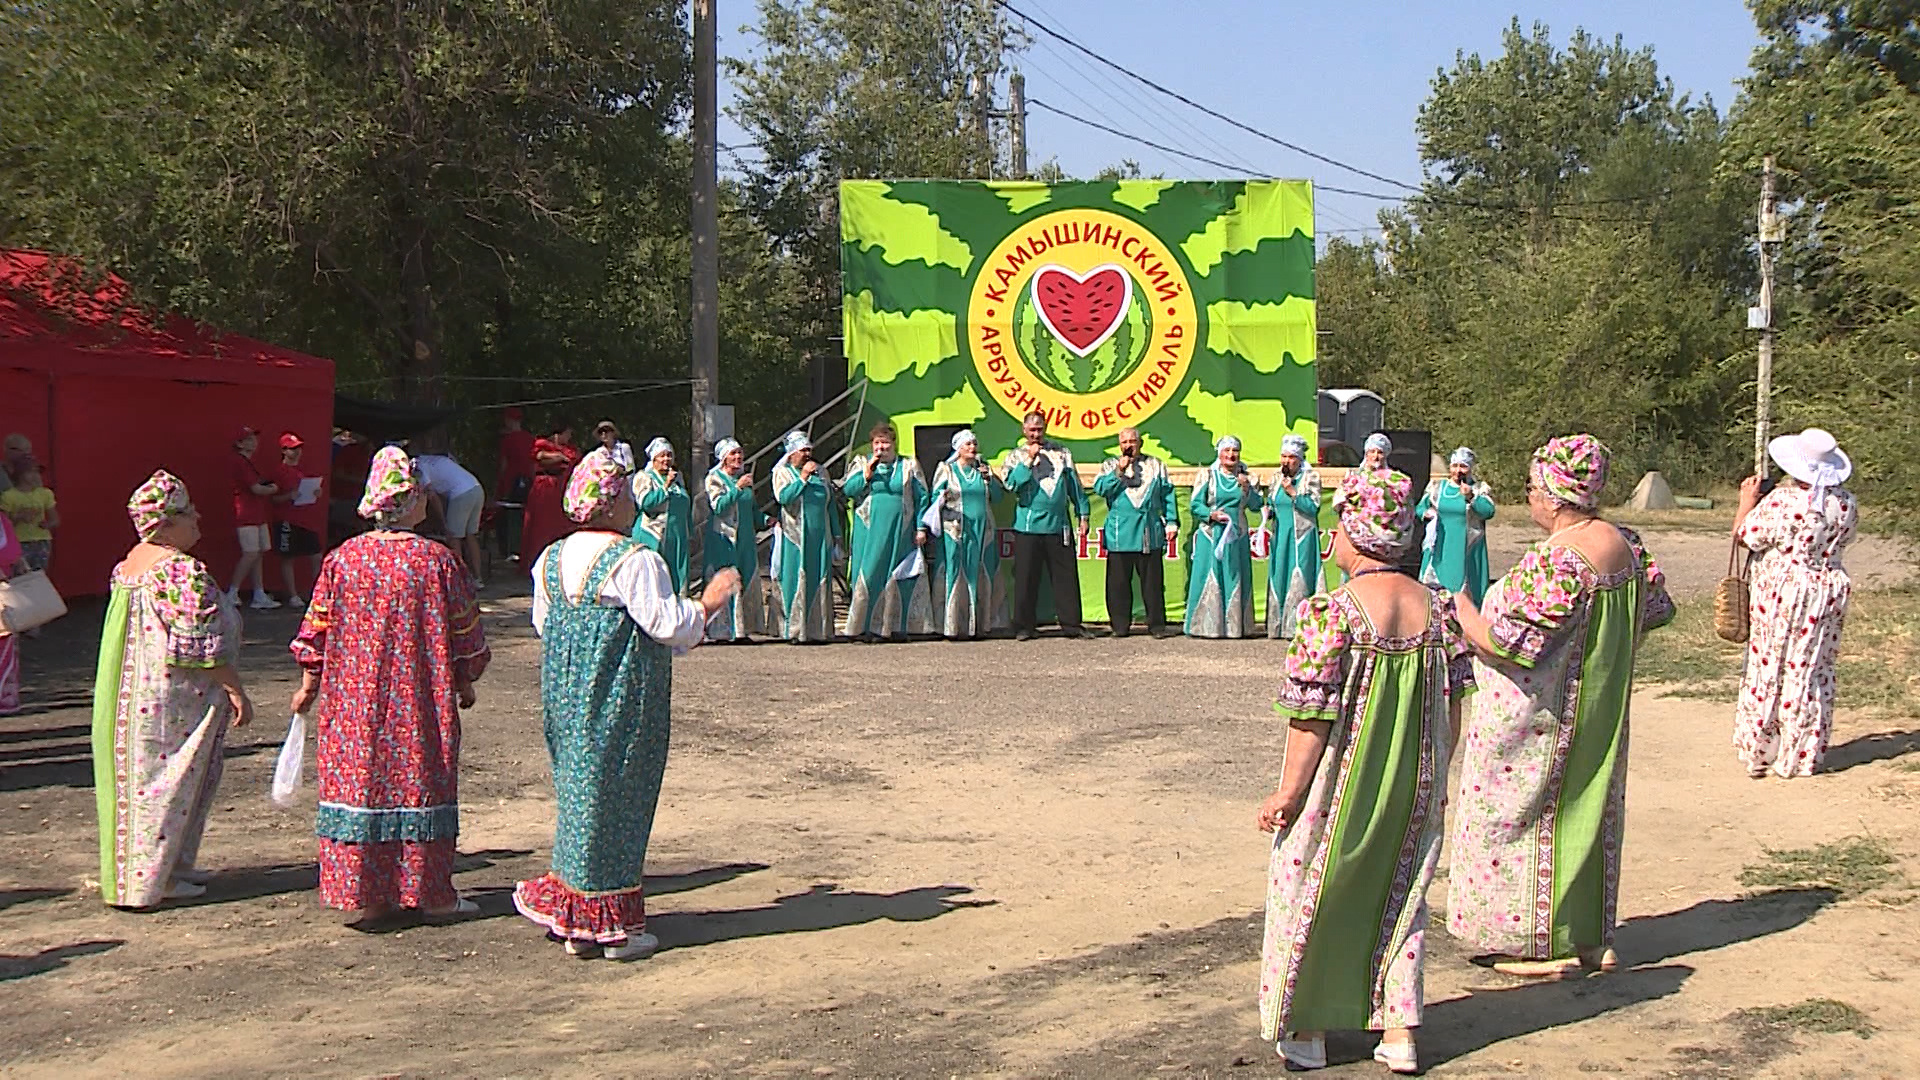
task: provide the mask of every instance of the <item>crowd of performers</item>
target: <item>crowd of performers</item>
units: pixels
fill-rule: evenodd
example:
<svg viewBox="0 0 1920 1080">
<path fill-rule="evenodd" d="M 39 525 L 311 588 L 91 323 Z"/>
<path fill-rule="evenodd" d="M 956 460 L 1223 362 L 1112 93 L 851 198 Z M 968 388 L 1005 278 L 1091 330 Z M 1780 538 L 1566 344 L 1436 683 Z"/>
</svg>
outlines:
<svg viewBox="0 0 1920 1080">
<path fill-rule="evenodd" d="M 1610 453 L 1595 437 L 1554 438 L 1532 457 L 1525 505 L 1545 535 L 1500 579 L 1487 583 L 1483 528 L 1493 509 L 1467 453 L 1419 498 L 1376 441 L 1336 490 L 1333 557 L 1346 581 L 1328 592 L 1318 580 L 1318 483 L 1289 439 L 1282 470 L 1264 490 L 1251 483 L 1230 438 L 1189 496 L 1199 527 L 1189 627 L 1246 632 L 1246 519 L 1268 500 L 1282 508 L 1271 600 L 1279 612 L 1276 712 L 1288 722 L 1281 782 L 1257 815 L 1273 841 L 1259 997 L 1263 1029 L 1294 1068 L 1323 1066 L 1328 1029 L 1384 1030 L 1377 1057 L 1395 1071 L 1417 1070 L 1427 896 L 1444 838 L 1452 846 L 1446 929 L 1509 974 L 1543 979 L 1612 969 L 1634 659 L 1643 634 L 1674 615 L 1661 571 L 1636 534 L 1599 517 Z M 634 960 L 658 947 L 646 927 L 641 875 L 669 748 L 673 657 L 739 629 L 741 580 L 754 574 L 752 485 L 730 440 L 700 490 L 710 504 L 700 598 L 685 596 L 686 546 L 669 535 L 689 505 L 668 448 L 656 440 L 639 470 L 603 445 L 554 475 L 570 528 L 531 560 L 545 732 L 559 811 L 550 872 L 516 886 L 514 905 L 574 956 Z M 358 511 L 373 526 L 328 555 L 290 650 L 303 675 L 291 706 L 317 716 L 320 900 L 372 920 L 404 908 L 438 920 L 476 911 L 452 886 L 462 720 L 490 660 L 472 582 L 452 552 L 414 532 L 427 513 L 420 464 L 399 447 L 375 453 Z M 93 730 L 103 899 L 136 909 L 205 892 L 198 854 L 229 731 L 253 714 L 237 668 L 237 606 L 193 555 L 200 520 L 184 483 L 162 470 L 137 489 L 127 507 L 140 540 L 114 572 L 100 655 Z M 1764 497 L 1757 480 L 1744 487 L 1734 532 L 1762 559 L 1737 745 L 1753 775 L 1803 776 L 1817 766 L 1831 724 L 1833 655 L 1849 589 L 1837 559 L 1855 527 L 1848 461 L 1823 431 L 1775 439 L 1772 456 L 1789 478 Z M 1070 459 L 1029 420 L 1027 442 L 995 473 L 963 435 L 929 485 L 883 430 L 840 487 L 854 500 L 854 633 L 891 636 L 911 617 L 910 574 L 935 536 L 945 566 L 940 623 L 955 638 L 985 631 L 995 554 L 985 509 L 999 490 L 1013 493 L 1028 554 L 1051 571 L 1086 503 Z M 791 437 L 772 479 L 780 513 L 774 573 L 792 634 L 824 637 L 832 495 L 804 437 Z M 1149 587 L 1173 522 L 1173 485 L 1130 432 L 1093 486 L 1114 508 L 1109 525 L 1110 573 Z M 1422 570 L 1461 581 L 1434 585 L 1399 571 L 1423 513 L 1438 535 Z M 1031 634 L 1038 581 L 1016 571 L 1015 631 Z M 1449 760 L 1460 754 L 1460 798 L 1447 807 Z"/>
</svg>

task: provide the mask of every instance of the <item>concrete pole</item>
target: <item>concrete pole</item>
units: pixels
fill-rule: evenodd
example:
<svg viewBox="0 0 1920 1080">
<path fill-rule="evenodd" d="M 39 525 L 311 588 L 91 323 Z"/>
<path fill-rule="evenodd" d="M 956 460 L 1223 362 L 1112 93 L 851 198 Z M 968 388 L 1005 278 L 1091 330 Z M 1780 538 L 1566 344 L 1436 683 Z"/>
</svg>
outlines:
<svg viewBox="0 0 1920 1080">
<path fill-rule="evenodd" d="M 1775 187 L 1775 158 L 1768 154 L 1763 163 L 1761 202 L 1759 210 L 1760 322 L 1756 391 L 1755 441 L 1755 475 L 1767 476 L 1767 446 L 1770 430 L 1770 401 L 1774 343 L 1773 308 L 1775 239 L 1778 235 L 1777 207 Z"/>
<path fill-rule="evenodd" d="M 689 491 L 696 490 L 707 472 L 713 435 L 708 426 L 719 393 L 717 307 L 718 303 L 717 198 L 717 40 L 715 0 L 691 0 L 694 60 L 692 138 L 691 251 L 691 441 L 685 473 Z"/>
</svg>

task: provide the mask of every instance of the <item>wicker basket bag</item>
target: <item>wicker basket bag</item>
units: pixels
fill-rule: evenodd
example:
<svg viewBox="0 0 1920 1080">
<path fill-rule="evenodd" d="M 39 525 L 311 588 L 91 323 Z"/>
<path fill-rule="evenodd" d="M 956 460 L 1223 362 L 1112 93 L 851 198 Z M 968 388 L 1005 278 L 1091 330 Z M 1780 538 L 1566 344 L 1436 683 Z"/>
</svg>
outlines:
<svg viewBox="0 0 1920 1080">
<path fill-rule="evenodd" d="M 1747 643 L 1750 633 L 1749 587 L 1747 577 L 1751 558 L 1743 558 L 1743 547 L 1736 538 L 1730 551 L 1728 572 L 1716 589 L 1714 605 L 1714 624 L 1717 635 L 1724 640 L 1735 643 Z"/>
</svg>

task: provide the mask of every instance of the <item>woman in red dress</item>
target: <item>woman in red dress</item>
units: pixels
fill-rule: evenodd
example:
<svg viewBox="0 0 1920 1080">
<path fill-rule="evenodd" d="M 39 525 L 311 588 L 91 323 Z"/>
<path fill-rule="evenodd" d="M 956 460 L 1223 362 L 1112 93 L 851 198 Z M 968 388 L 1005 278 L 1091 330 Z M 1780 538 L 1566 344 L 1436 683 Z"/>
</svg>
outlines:
<svg viewBox="0 0 1920 1080">
<path fill-rule="evenodd" d="M 532 449 L 537 472 L 526 500 L 520 557 L 520 566 L 529 568 L 548 545 L 575 531 L 577 527 L 566 514 L 563 504 L 564 491 L 573 468 L 580 462 L 583 453 L 573 445 L 573 432 L 570 425 L 560 424 L 549 438 L 536 440 Z"/>
<path fill-rule="evenodd" d="M 425 518 L 424 488 L 414 462 L 398 447 L 387 447 L 376 453 L 359 512 L 375 527 L 335 548 L 323 565 L 292 651 L 304 674 L 291 706 L 303 714 L 319 702 L 317 733 L 319 888 L 321 903 L 371 920 L 403 907 L 433 915 L 470 914 L 478 908 L 459 897 L 451 881 L 458 828 L 457 770 L 461 728 L 459 710 L 475 704 L 474 685 L 490 659 L 472 585 L 450 550 L 411 531 Z"/>
</svg>

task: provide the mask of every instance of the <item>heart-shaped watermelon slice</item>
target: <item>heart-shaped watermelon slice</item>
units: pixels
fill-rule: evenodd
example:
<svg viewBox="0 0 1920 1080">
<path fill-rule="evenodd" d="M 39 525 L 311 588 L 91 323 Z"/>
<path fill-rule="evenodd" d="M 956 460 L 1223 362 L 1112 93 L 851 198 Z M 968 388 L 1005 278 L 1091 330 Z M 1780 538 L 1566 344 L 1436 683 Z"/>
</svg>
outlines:
<svg viewBox="0 0 1920 1080">
<path fill-rule="evenodd" d="M 1084 358 L 1099 348 L 1115 333 L 1128 311 L 1132 297 L 1132 279 L 1124 269 L 1114 264 L 1106 264 L 1094 268 L 1082 275 L 1057 265 L 1041 267 L 1032 277 L 1031 296 L 1039 317 L 1053 335 L 1078 357 Z"/>
</svg>

